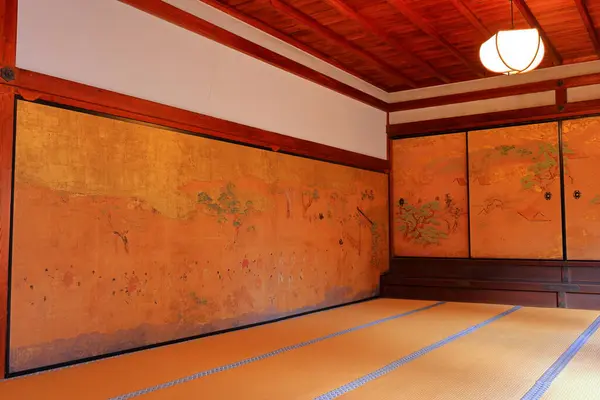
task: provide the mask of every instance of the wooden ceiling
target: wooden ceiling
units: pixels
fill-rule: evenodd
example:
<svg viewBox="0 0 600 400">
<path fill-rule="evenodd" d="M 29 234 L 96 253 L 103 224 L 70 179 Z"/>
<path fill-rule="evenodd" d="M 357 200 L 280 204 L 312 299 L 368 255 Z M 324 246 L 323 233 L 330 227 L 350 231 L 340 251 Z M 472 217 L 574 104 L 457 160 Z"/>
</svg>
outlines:
<svg viewBox="0 0 600 400">
<path fill-rule="evenodd" d="M 217 8 L 297 47 L 331 63 L 387 91 L 396 91 L 475 79 L 493 75 L 483 68 L 478 57 L 480 45 L 499 30 L 510 28 L 510 0 L 199 0 Z M 546 53 L 541 68 L 557 65 L 595 60 L 600 57 L 600 0 L 514 0 L 515 28 L 538 27 L 546 44 Z"/>
</svg>

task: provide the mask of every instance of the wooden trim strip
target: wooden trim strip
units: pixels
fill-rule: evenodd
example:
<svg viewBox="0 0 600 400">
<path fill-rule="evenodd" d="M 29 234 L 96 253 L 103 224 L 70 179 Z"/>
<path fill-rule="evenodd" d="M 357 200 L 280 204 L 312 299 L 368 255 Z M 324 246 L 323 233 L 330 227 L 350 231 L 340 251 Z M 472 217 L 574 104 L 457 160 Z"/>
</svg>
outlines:
<svg viewBox="0 0 600 400">
<path fill-rule="evenodd" d="M 397 124 L 389 125 L 387 131 L 389 136 L 394 137 L 414 136 L 427 134 L 451 132 L 485 128 L 527 122 L 535 122 L 600 113 L 600 99 L 565 104 L 563 110 L 559 111 L 556 105 L 536 107 L 514 110 L 457 117 L 446 118 L 426 121 L 419 121 L 402 124 Z"/>
<path fill-rule="evenodd" d="M 477 280 L 454 278 L 406 278 L 402 277 L 395 280 L 391 285 L 408 286 L 443 287 L 450 287 L 476 289 L 523 291 L 538 291 L 555 292 L 559 291 L 570 292 L 578 292 L 595 293 L 600 294 L 600 285 L 585 285 L 569 283 L 541 282 L 524 281 Z"/>
<path fill-rule="evenodd" d="M 567 89 L 565 88 L 560 88 L 555 90 L 555 102 L 557 106 L 559 111 L 560 111 L 565 108 L 564 107 L 568 101 L 567 98 Z"/>
<path fill-rule="evenodd" d="M 460 265 L 478 268 L 485 268 L 496 269 L 500 267 L 507 266 L 522 268 L 535 267 L 553 267 L 557 268 L 568 267 L 585 267 L 600 268 L 600 260 L 592 261 L 553 260 L 543 259 L 491 259 L 469 258 L 446 258 L 424 257 L 393 257 L 390 264 L 401 267 L 405 272 L 407 268 L 415 266 L 414 271 L 422 272 L 422 265 L 430 265 L 440 266 L 441 264 L 451 272 L 452 268 Z"/>
<path fill-rule="evenodd" d="M 160 0 L 118 0 L 124 3 L 195 33 L 265 62 L 301 77 L 379 109 L 386 111 L 388 106 L 386 102 L 355 88 L 305 66 L 221 28 Z"/>
<path fill-rule="evenodd" d="M 0 83 L 16 87 L 20 95 L 29 100 L 39 99 L 154 124 L 244 143 L 302 156 L 359 168 L 382 172 L 387 172 L 389 168 L 388 161 L 365 155 L 252 127 L 209 116 L 188 111 L 114 92 L 25 70 L 15 69 L 15 81 Z"/>
<path fill-rule="evenodd" d="M 0 0 L 0 64 L 14 66 L 16 61 L 17 12 L 17 0 Z"/>
<path fill-rule="evenodd" d="M 547 91 L 562 88 L 568 88 L 591 85 L 600 83 L 600 73 L 591 74 L 561 79 L 555 79 L 492 89 L 488 89 L 456 94 L 407 101 L 388 104 L 388 112 L 401 111 L 424 108 L 482 100 L 503 97 Z"/>
<path fill-rule="evenodd" d="M 14 89 L 7 86 L 0 86 L 0 381 L 8 372 L 8 321 L 9 263 L 11 218 L 12 184 L 14 109 Z"/>
</svg>

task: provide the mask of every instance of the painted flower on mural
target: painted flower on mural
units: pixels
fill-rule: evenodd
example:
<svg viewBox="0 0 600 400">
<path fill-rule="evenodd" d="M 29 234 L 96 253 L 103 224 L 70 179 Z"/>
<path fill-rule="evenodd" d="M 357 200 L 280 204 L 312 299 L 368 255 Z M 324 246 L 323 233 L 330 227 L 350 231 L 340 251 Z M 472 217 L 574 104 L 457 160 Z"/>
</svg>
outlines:
<svg viewBox="0 0 600 400">
<path fill-rule="evenodd" d="M 407 202 L 403 199 L 399 200 L 397 204 L 396 217 L 396 223 L 399 224 L 398 230 L 404 233 L 404 240 L 411 241 L 424 245 L 439 245 L 443 239 L 447 239 L 452 234 L 456 231 L 459 225 L 459 220 L 463 210 L 457 206 L 454 200 L 450 194 L 445 194 L 443 199 L 436 197 L 434 201 L 424 203 L 420 200 L 414 205 Z"/>
</svg>

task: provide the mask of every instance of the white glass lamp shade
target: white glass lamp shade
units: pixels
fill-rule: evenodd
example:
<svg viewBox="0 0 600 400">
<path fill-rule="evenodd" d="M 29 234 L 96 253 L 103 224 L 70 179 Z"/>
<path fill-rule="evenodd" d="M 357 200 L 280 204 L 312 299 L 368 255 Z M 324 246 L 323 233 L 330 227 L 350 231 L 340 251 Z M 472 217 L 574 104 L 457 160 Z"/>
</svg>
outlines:
<svg viewBox="0 0 600 400">
<path fill-rule="evenodd" d="M 490 71 L 509 75 L 527 72 L 536 68 L 541 62 L 544 56 L 544 45 L 538 32 L 537 29 L 524 29 L 516 30 L 500 31 L 484 43 L 482 45 L 480 49 L 480 58 L 483 65 Z"/>
</svg>

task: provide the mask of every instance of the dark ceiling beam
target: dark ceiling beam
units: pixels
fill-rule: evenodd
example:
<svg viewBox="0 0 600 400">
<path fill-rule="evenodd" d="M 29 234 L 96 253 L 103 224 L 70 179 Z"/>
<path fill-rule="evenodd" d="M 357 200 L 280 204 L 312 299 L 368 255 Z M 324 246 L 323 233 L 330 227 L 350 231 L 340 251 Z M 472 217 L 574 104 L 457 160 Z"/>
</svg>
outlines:
<svg viewBox="0 0 600 400">
<path fill-rule="evenodd" d="M 477 16 L 463 0 L 451 0 L 455 7 L 478 31 L 485 40 L 489 39 L 492 35 L 491 31 L 489 30 Z"/>
<path fill-rule="evenodd" d="M 328 40 L 335 43 L 346 50 L 352 52 L 362 58 L 378 66 L 381 70 L 402 80 L 407 85 L 413 88 L 417 88 L 417 84 L 409 78 L 400 70 L 361 48 L 355 44 L 350 42 L 341 36 L 317 22 L 316 20 L 279 0 L 269 0 L 275 9 L 322 36 Z"/>
<path fill-rule="evenodd" d="M 524 18 L 531 27 L 537 29 L 544 43 L 546 49 L 551 58 L 554 65 L 559 65 L 563 64 L 563 60 L 561 56 L 551 42 L 547 34 L 543 29 L 529 7 L 524 0 L 513 0 L 516 7 L 517 7 Z"/>
<path fill-rule="evenodd" d="M 412 10 L 403 0 L 388 0 L 386 1 L 407 18 L 413 24 L 428 35 L 446 49 L 454 56 L 458 59 L 480 78 L 485 76 L 483 69 L 479 65 L 472 62 L 464 56 L 451 44 L 441 35 L 437 31 L 434 26 L 433 26 L 426 21 L 419 15 Z"/>
<path fill-rule="evenodd" d="M 373 21 L 359 14 L 356 10 L 351 7 L 343 0 L 324 0 L 330 5 L 343 15 L 359 23 L 364 29 L 377 37 L 382 41 L 399 52 L 409 62 L 421 68 L 444 83 L 450 83 L 451 81 L 448 77 L 439 72 L 430 64 L 416 56 L 412 52 L 403 45 L 401 41 L 393 36 L 388 32 L 380 27 Z"/>
<path fill-rule="evenodd" d="M 584 24 L 594 48 L 596 54 L 600 56 L 600 40 L 590 15 L 587 6 L 587 0 L 574 0 L 582 20 Z"/>
</svg>

